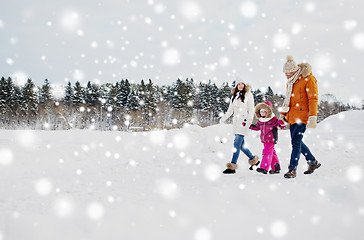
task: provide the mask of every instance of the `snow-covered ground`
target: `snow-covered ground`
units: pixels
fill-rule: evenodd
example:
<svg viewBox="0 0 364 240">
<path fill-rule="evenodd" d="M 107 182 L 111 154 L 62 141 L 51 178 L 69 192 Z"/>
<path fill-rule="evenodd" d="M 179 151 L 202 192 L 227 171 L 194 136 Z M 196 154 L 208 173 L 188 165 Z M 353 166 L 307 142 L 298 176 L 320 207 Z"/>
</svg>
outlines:
<svg viewBox="0 0 364 240">
<path fill-rule="evenodd" d="M 205 128 L 191 126 L 183 129 L 145 133 L 103 132 L 75 130 L 63 131 L 16 131 L 0 130 L 0 240 L 32 239 L 36 240 L 63 239 L 71 240 L 122 239 L 192 239 L 196 240 L 233 239 L 362 239 L 364 232 L 364 181 L 363 176 L 364 162 L 362 153 L 364 145 L 364 111 L 351 111 L 332 116 L 319 124 L 318 128 L 306 132 L 305 141 L 322 165 L 314 174 L 306 176 L 302 173 L 306 168 L 306 162 L 301 157 L 297 179 L 283 179 L 283 173 L 287 170 L 290 148 L 289 130 L 280 130 L 279 141 L 276 147 L 283 170 L 279 175 L 264 175 L 248 170 L 247 158 L 242 154 L 239 160 L 239 168 L 236 175 L 221 175 L 226 163 L 231 160 L 233 136 L 229 125 L 217 125 Z M 252 132 L 246 139 L 252 152 L 261 155 L 262 145 L 257 134 Z"/>
</svg>

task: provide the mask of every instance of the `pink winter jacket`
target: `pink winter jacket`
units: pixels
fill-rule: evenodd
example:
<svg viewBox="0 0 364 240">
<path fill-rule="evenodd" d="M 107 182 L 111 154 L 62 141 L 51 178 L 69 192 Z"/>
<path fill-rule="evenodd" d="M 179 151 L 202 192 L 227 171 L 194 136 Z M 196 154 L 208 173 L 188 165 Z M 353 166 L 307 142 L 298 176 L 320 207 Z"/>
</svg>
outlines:
<svg viewBox="0 0 364 240">
<path fill-rule="evenodd" d="M 265 118 L 259 118 L 259 119 L 256 125 L 252 124 L 249 128 L 249 129 L 257 131 L 261 130 L 261 136 L 260 134 L 261 141 L 262 143 L 271 142 L 277 143 L 278 139 L 278 127 L 282 128 L 281 129 L 285 127 L 283 121 L 278 119 L 275 115 L 270 120 Z"/>
</svg>

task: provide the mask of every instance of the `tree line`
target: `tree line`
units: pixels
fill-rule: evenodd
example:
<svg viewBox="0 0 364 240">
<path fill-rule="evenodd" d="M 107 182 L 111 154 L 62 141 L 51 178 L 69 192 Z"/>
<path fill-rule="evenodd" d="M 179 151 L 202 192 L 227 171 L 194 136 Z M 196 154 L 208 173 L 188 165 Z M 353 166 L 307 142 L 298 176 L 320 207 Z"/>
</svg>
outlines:
<svg viewBox="0 0 364 240">
<path fill-rule="evenodd" d="M 195 83 L 193 79 L 182 80 L 178 79 L 171 85 L 157 86 L 149 79 L 146 83 L 143 79 L 138 83 L 132 83 L 125 79 L 115 83 L 97 84 L 89 82 L 84 85 L 77 81 L 73 86 L 70 82 L 60 89 L 55 87 L 46 78 L 42 86 L 36 86 L 30 78 L 23 86 L 18 86 L 10 76 L 6 80 L 3 76 L 0 80 L 0 128 L 11 129 L 17 129 L 22 128 L 56 130 L 75 128 L 80 129 L 110 130 L 131 131 L 158 129 L 168 129 L 181 127 L 187 124 L 197 124 L 204 127 L 217 123 L 221 114 L 227 111 L 231 94 L 231 90 L 235 85 L 234 81 L 231 86 L 227 83 L 218 86 L 210 81 L 206 83 Z M 273 104 L 273 111 L 278 114 L 278 107 L 282 105 L 284 96 L 275 94 L 269 86 L 266 92 L 262 92 L 258 89 L 252 91 L 256 104 L 269 99 Z M 338 102 L 320 102 L 319 121 L 336 112 L 352 108 L 346 104 L 343 108 Z"/>
</svg>

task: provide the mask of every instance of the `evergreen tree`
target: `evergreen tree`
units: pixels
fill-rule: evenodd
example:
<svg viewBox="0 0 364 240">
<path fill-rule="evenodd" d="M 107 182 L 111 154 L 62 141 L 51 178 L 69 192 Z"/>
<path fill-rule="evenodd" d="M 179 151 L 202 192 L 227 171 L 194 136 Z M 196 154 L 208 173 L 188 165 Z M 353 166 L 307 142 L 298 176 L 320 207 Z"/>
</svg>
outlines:
<svg viewBox="0 0 364 240">
<path fill-rule="evenodd" d="M 6 113 L 7 111 L 7 102 L 8 96 L 7 87 L 7 83 L 4 77 L 3 76 L 0 80 L 0 112 L 2 115 Z"/>
<path fill-rule="evenodd" d="M 37 95 L 35 91 L 35 86 L 31 79 L 28 79 L 22 90 L 22 107 L 21 105 L 22 110 L 26 112 L 29 116 L 29 114 L 36 115 L 36 111 L 38 110 L 38 106 Z"/>
<path fill-rule="evenodd" d="M 21 95 L 22 97 L 21 89 L 13 83 L 13 80 L 9 77 L 8 76 L 7 83 L 7 93 L 9 94 L 7 98 L 7 101 L 9 110 L 11 110 L 11 114 L 14 116 L 17 114 L 21 104 Z"/>
<path fill-rule="evenodd" d="M 138 89 L 137 93 L 138 93 L 139 106 L 139 110 L 141 110 L 143 114 L 144 115 L 145 115 L 147 111 L 146 102 L 146 86 L 143 79 L 142 81 L 141 79 L 141 83 L 137 85 L 137 89 Z"/>
<path fill-rule="evenodd" d="M 253 90 L 252 92 L 254 97 L 254 100 L 255 104 L 263 102 L 264 98 L 263 94 L 258 88 L 257 90 Z"/>
<path fill-rule="evenodd" d="M 267 91 L 265 95 L 272 97 L 273 97 L 274 94 L 272 89 L 269 85 Z"/>
<path fill-rule="evenodd" d="M 80 83 L 80 82 L 77 81 L 75 84 L 74 89 L 73 101 L 72 102 L 77 105 L 80 104 L 84 103 L 84 90 Z"/>
<path fill-rule="evenodd" d="M 74 92 L 70 82 L 69 81 L 65 88 L 65 95 L 64 100 L 65 104 L 70 105 L 73 103 L 73 98 Z"/>
<path fill-rule="evenodd" d="M 202 84 L 202 87 L 200 96 L 201 106 L 202 111 L 207 111 L 205 112 L 212 110 L 216 100 L 216 84 L 214 87 L 211 83 L 211 81 L 210 81 L 206 84 Z"/>
<path fill-rule="evenodd" d="M 230 102 L 231 96 L 231 90 L 228 84 L 229 83 L 226 83 L 222 85 L 222 86 L 218 91 L 218 96 L 216 100 L 217 102 L 217 107 L 216 112 L 218 115 L 227 111 Z"/>
<path fill-rule="evenodd" d="M 108 94 L 107 106 L 111 106 L 113 110 L 120 110 L 120 108 L 121 104 L 119 103 L 120 87 L 118 82 L 117 82 L 111 86 L 110 89 L 109 96 Z"/>
<path fill-rule="evenodd" d="M 129 95 L 131 90 L 130 88 L 130 84 L 127 78 L 125 81 L 123 79 L 120 83 L 120 94 L 118 95 L 119 97 L 119 101 L 122 106 L 126 106 L 127 104 L 128 99 L 128 95 Z"/>
<path fill-rule="evenodd" d="M 191 78 L 190 80 L 186 79 L 186 86 L 188 95 L 187 96 L 187 102 L 186 111 L 188 114 L 188 116 L 192 116 L 193 112 L 193 109 L 195 105 L 196 85 L 195 87 L 194 80 Z"/>
<path fill-rule="evenodd" d="M 137 91 L 134 89 L 132 89 L 129 94 L 127 99 L 127 103 L 126 106 L 128 110 L 139 110 L 139 99 Z"/>
<path fill-rule="evenodd" d="M 171 91 L 172 89 L 172 107 L 176 110 L 182 111 L 186 109 L 187 105 L 187 96 L 188 94 L 186 85 L 179 79 L 173 84 Z"/>
<path fill-rule="evenodd" d="M 42 104 L 48 101 L 48 100 L 52 100 L 51 91 L 51 87 L 49 82 L 48 79 L 45 79 L 44 83 L 40 89 L 39 92 L 39 103 Z"/>
<path fill-rule="evenodd" d="M 149 111 L 154 112 L 156 111 L 157 105 L 159 101 L 159 95 L 157 91 L 155 86 L 153 84 L 150 78 L 149 81 L 147 85 L 146 86 L 146 97 L 145 95 L 146 100 L 146 104 Z"/>
<path fill-rule="evenodd" d="M 86 103 L 92 106 L 96 106 L 99 102 L 99 99 L 100 95 L 98 86 L 95 84 L 91 84 L 91 83 L 89 80 L 85 89 L 85 97 L 84 95 L 85 103 Z"/>
</svg>

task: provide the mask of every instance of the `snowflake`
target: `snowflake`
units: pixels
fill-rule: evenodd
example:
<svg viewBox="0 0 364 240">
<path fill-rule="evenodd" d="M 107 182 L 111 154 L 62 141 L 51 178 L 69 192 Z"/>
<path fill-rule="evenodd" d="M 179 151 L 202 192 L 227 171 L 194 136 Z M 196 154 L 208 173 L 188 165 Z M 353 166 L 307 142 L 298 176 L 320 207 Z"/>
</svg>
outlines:
<svg viewBox="0 0 364 240">
<path fill-rule="evenodd" d="M 285 236 L 286 236 L 288 228 L 287 227 L 286 223 L 280 220 L 277 220 L 271 224 L 270 231 L 273 237 L 277 238 L 281 238 Z"/>
<path fill-rule="evenodd" d="M 52 190 L 52 184 L 50 180 L 45 178 L 44 178 L 37 180 L 34 185 L 35 189 L 36 192 L 40 195 L 44 196 L 50 194 Z"/>
<path fill-rule="evenodd" d="M 92 220 L 98 220 L 102 218 L 104 214 L 104 208 L 102 204 L 95 202 L 90 204 L 89 204 L 87 208 L 87 216 Z"/>
<path fill-rule="evenodd" d="M 254 18 L 256 16 L 257 12 L 257 6 L 254 2 L 246 1 L 248 2 L 244 2 L 240 7 L 240 11 L 242 15 L 246 18 Z"/>
<path fill-rule="evenodd" d="M 274 47 L 280 50 L 286 49 L 289 48 L 290 40 L 290 38 L 288 34 L 281 32 L 279 33 L 277 33 L 273 38 L 273 43 Z"/>
<path fill-rule="evenodd" d="M 364 49 L 364 33 L 361 32 L 356 34 L 353 37 L 353 38 L 352 42 L 354 47 L 358 50 L 363 51 Z"/>
</svg>

